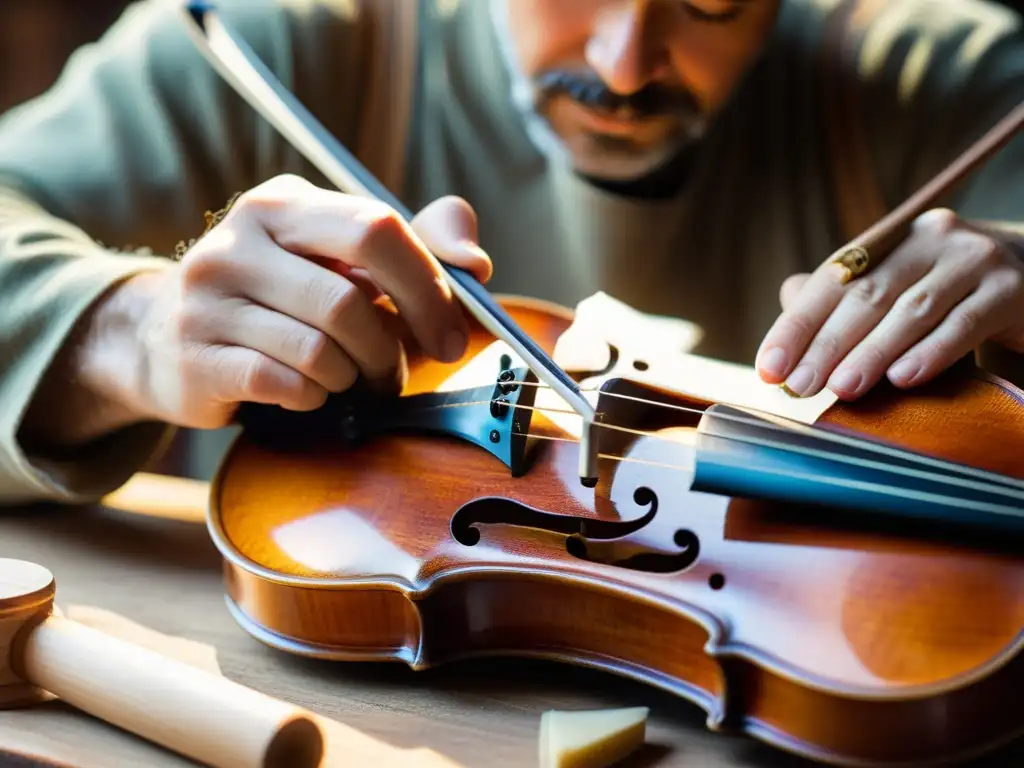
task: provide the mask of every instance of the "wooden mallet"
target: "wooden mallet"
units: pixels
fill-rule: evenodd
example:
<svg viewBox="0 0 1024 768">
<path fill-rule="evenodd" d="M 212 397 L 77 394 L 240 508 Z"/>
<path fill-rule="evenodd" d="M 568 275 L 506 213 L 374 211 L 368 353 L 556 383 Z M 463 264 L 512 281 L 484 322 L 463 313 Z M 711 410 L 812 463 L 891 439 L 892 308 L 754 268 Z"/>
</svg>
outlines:
<svg viewBox="0 0 1024 768">
<path fill-rule="evenodd" d="M 63 617 L 55 604 L 55 579 L 49 570 L 31 562 L 0 558 L 0 708 L 22 707 L 56 697 L 87 713 L 201 763 L 221 768 L 318 768 L 324 752 L 324 734 L 311 713 L 221 677 Z"/>
</svg>

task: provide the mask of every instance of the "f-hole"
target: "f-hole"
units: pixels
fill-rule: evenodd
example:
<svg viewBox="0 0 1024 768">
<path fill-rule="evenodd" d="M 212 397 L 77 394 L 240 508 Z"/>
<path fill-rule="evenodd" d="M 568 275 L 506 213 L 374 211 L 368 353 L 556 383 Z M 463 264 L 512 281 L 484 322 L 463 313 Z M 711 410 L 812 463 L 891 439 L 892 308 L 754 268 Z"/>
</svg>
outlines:
<svg viewBox="0 0 1024 768">
<path fill-rule="evenodd" d="M 700 544 L 697 535 L 688 529 L 677 529 L 673 538 L 674 548 L 655 548 L 632 541 L 629 536 L 650 524 L 656 516 L 659 505 L 657 495 L 648 487 L 639 487 L 633 494 L 634 502 L 641 506 L 649 506 L 649 510 L 634 521 L 617 521 L 599 520 L 544 511 L 510 499 L 499 497 L 485 497 L 469 502 L 456 512 L 451 521 L 451 534 L 463 546 L 475 546 L 481 539 L 480 525 L 500 525 L 541 530 L 565 536 L 563 547 L 568 555 L 584 561 L 651 573 L 675 573 L 690 567 L 699 557 Z"/>
<path fill-rule="evenodd" d="M 657 550 L 632 542 L 627 539 L 607 541 L 589 541 L 579 536 L 569 536 L 566 541 L 566 551 L 578 559 L 651 573 L 678 573 L 692 565 L 698 558 L 700 546 L 699 539 L 695 533 L 687 529 L 678 529 L 672 539 L 678 551 Z"/>
</svg>

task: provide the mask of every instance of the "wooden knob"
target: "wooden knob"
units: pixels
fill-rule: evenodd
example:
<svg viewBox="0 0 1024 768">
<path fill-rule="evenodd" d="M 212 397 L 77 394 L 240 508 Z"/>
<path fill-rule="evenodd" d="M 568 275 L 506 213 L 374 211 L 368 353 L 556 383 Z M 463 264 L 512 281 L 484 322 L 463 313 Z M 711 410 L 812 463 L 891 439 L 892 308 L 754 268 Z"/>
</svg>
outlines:
<svg viewBox="0 0 1024 768">
<path fill-rule="evenodd" d="M 13 647 L 23 629 L 27 628 L 51 615 L 54 609 L 55 581 L 51 572 L 43 566 L 28 562 L 8 559 L 0 559 L 0 708 L 6 708 L 30 705 L 53 697 L 37 686 L 23 679 L 12 669 L 11 660 L 18 655 Z"/>
<path fill-rule="evenodd" d="M 324 752 L 324 735 L 311 713 L 195 667 L 67 619 L 54 610 L 55 579 L 42 565 L 0 558 L 0 707 L 24 706 L 52 694 L 76 708 L 197 761 L 219 768 L 317 768 Z"/>
</svg>

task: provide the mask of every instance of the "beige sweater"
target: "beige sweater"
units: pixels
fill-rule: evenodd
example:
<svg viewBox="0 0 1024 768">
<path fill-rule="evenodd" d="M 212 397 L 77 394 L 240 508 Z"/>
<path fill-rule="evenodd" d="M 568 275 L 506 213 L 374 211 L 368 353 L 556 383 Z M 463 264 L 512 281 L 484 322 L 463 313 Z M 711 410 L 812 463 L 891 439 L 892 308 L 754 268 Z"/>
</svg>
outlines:
<svg viewBox="0 0 1024 768">
<path fill-rule="evenodd" d="M 528 294 L 570 305 L 600 289 L 643 310 L 688 318 L 707 334 L 699 352 L 748 363 L 778 310 L 778 286 L 793 272 L 811 270 L 849 236 L 838 228 L 821 126 L 822 110 L 815 78 L 824 17 L 834 0 L 784 0 L 782 16 L 765 56 L 734 97 L 709 137 L 690 180 L 673 200 L 628 200 L 593 188 L 546 159 L 531 143 L 512 104 L 486 1 L 423 0 L 421 59 L 403 197 L 414 211 L 442 194 L 460 194 L 473 204 L 479 214 L 482 243 L 496 262 L 493 290 Z M 176 244 L 201 232 L 204 211 L 219 208 L 233 194 L 283 172 L 297 173 L 325 186 L 329 184 L 223 83 L 191 45 L 170 3 L 145 0 L 132 6 L 101 41 L 76 53 L 54 89 L 0 119 L 0 178 L 13 190 L 0 198 L 0 501 L 93 499 L 121 484 L 155 449 L 167 430 L 160 424 L 128 430 L 76 460 L 56 461 L 24 454 L 17 437 L 20 418 L 69 328 L 96 296 L 119 279 L 138 270 L 167 268 Z M 1013 14 L 975 0 L 903 0 L 885 4 L 859 49 L 857 79 L 872 155 L 872 170 L 890 207 L 901 201 L 1024 97 L 1024 36 Z M 365 36 L 352 0 L 222 0 L 220 6 L 271 69 L 344 144 L 353 145 L 364 102 L 360 64 Z M 1024 222 L 1024 138 L 1000 153 L 952 203 L 965 216 Z"/>
</svg>

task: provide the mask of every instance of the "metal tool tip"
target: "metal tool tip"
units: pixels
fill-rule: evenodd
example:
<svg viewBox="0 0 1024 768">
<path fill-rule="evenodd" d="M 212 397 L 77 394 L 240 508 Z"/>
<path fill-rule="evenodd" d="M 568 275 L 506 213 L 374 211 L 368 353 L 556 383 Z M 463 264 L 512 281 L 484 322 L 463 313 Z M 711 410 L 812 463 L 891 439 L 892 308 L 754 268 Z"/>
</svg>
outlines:
<svg viewBox="0 0 1024 768">
<path fill-rule="evenodd" d="M 197 25 L 205 29 L 205 14 L 214 10 L 212 3 L 201 0 L 189 0 L 184 6 L 186 11 Z"/>
</svg>

